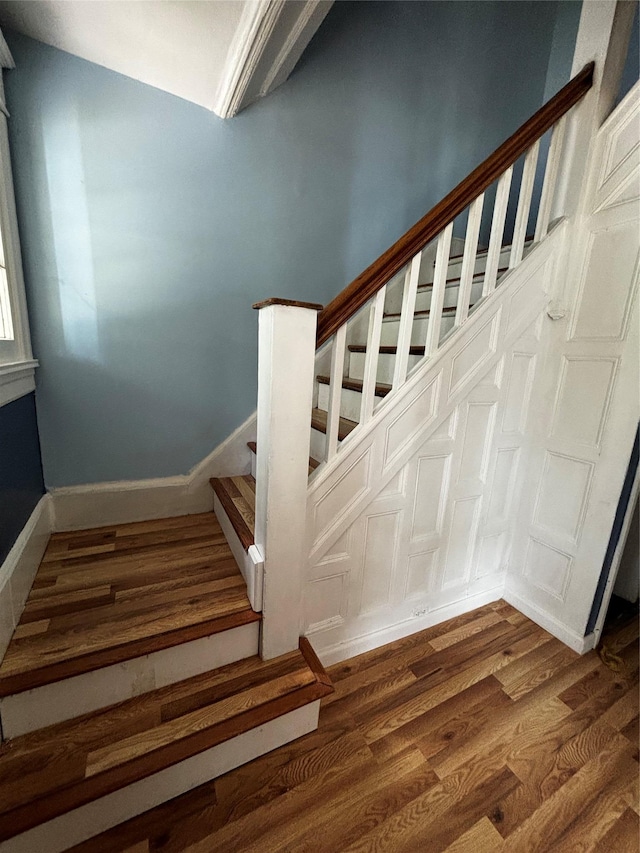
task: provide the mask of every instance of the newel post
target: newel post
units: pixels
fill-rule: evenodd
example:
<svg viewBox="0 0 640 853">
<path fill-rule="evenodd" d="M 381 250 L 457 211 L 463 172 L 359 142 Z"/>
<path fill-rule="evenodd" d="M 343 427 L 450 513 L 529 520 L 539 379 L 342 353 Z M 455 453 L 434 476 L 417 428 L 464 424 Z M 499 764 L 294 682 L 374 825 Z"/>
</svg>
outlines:
<svg viewBox="0 0 640 853">
<path fill-rule="evenodd" d="M 269 659 L 298 648 L 301 621 L 302 577 L 306 561 L 305 546 L 308 468 L 316 338 L 317 313 L 323 306 L 280 299 L 270 299 L 252 306 L 259 310 L 256 499 L 255 543 L 264 560 L 263 614 L 261 648 L 262 659 Z"/>
</svg>

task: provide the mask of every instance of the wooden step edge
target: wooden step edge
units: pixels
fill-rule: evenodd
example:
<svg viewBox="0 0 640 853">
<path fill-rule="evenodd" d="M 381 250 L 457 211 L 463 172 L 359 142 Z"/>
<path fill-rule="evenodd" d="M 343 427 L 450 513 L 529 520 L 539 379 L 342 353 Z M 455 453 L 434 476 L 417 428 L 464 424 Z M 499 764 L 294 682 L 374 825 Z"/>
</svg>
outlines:
<svg viewBox="0 0 640 853">
<path fill-rule="evenodd" d="M 327 412 L 316 408 L 312 412 L 311 424 L 312 428 L 326 434 L 327 426 Z M 338 435 L 339 440 L 342 440 L 359 424 L 346 418 L 340 417 Z"/>
<path fill-rule="evenodd" d="M 228 493 L 224 483 L 225 478 L 210 478 L 210 483 L 229 519 L 245 551 L 254 543 L 254 531 L 250 529 L 241 513 L 240 513 L 231 497 Z"/>
<path fill-rule="evenodd" d="M 0 842 L 4 841 L 163 770 L 184 760 L 324 697 L 332 691 L 326 684 L 316 681 L 207 728 L 196 731 L 189 735 L 119 766 L 80 780 L 68 786 L 16 807 L 0 815 Z"/>
<path fill-rule="evenodd" d="M 457 277 L 446 279 L 445 284 L 445 288 L 452 288 L 458 286 L 461 279 L 461 276 Z M 418 284 L 418 291 L 424 291 L 428 289 L 433 289 L 433 282 L 428 282 L 426 283 Z M 479 283 L 475 281 L 486 274 L 484 270 L 483 272 L 475 273 L 472 277 L 472 282 Z M 502 267 L 497 270 L 497 274 L 503 273 L 509 270 L 509 267 Z"/>
<path fill-rule="evenodd" d="M 531 234 L 525 237 L 525 246 L 526 246 L 534 241 L 534 236 L 535 235 Z M 449 261 L 458 260 L 464 257 L 464 253 L 460 253 L 449 257 Z M 488 252 L 488 247 L 483 249 L 482 249 L 476 253 L 476 257 L 481 257 L 485 256 Z M 501 246 L 500 251 L 501 253 L 511 248 L 511 244 L 505 244 Z M 435 260 L 434 263 L 435 266 Z"/>
<path fill-rule="evenodd" d="M 153 636 L 141 638 L 62 661 L 45 663 L 42 667 L 1 677 L 0 682 L 0 698 L 60 681 L 139 657 L 249 624 L 261 620 L 261 614 L 254 611 L 248 606 L 244 609 L 234 613 L 179 628 Z"/>
<path fill-rule="evenodd" d="M 363 382 L 360 380 L 355 380 L 344 376 L 342 383 L 342 388 L 362 393 Z M 385 383 L 377 383 L 375 387 L 375 396 L 384 397 L 392 390 L 392 386 Z M 330 377 L 323 375 L 316 376 L 317 381 L 321 384 L 330 385 Z"/>
<path fill-rule="evenodd" d="M 299 648 L 309 668 L 315 674 L 317 683 L 323 685 L 328 689 L 325 695 L 329 695 L 335 691 L 335 687 L 307 637 L 301 636 L 299 643 Z"/>
<path fill-rule="evenodd" d="M 379 353 L 382 354 L 397 355 L 397 346 L 383 345 L 379 347 Z M 366 353 L 367 349 L 366 345 L 362 344 L 348 344 L 348 351 L 356 353 Z M 410 346 L 409 351 L 409 355 L 418 356 L 424 356 L 425 352 L 425 346 Z"/>
<path fill-rule="evenodd" d="M 442 315 L 447 316 L 454 315 L 457 310 L 455 306 L 442 308 Z M 401 317 L 401 313 L 384 313 L 383 318 L 385 321 L 390 319 L 395 320 Z M 422 309 L 414 312 L 414 317 L 430 316 L 430 309 Z"/>
<path fill-rule="evenodd" d="M 320 464 L 320 462 L 312 457 L 309 457 L 309 467 L 310 471 L 316 469 Z M 247 444 L 248 448 L 255 454 L 257 454 L 257 444 L 253 441 L 249 441 Z"/>
</svg>

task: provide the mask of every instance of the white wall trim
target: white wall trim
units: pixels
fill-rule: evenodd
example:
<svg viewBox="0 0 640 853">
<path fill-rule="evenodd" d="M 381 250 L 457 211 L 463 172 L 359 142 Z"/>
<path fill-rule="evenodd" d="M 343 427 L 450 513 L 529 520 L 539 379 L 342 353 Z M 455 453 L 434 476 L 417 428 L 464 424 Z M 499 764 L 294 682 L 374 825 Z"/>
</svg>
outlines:
<svg viewBox="0 0 640 853">
<path fill-rule="evenodd" d="M 254 413 L 187 474 L 145 480 L 105 482 L 49 489 L 53 504 L 53 529 L 57 532 L 211 511 L 213 507 L 213 493 L 208 481 L 210 477 L 235 475 L 250 472 L 250 452 L 245 443 L 256 438 L 256 413 Z"/>
<path fill-rule="evenodd" d="M 483 606 L 499 600 L 503 597 L 504 583 L 491 589 L 441 608 L 435 609 L 422 617 L 405 620 L 390 626 L 322 648 L 320 644 L 322 633 L 306 632 L 322 664 L 326 667 L 416 633 Z"/>
<path fill-rule="evenodd" d="M 220 118 L 230 118 L 254 100 L 267 94 L 287 79 L 307 45 L 324 19 L 334 0 L 307 0 L 303 2 L 289 3 L 284 0 L 254 0 L 246 3 L 232 42 L 229 49 L 220 85 L 212 109 Z M 268 60 L 275 53 L 274 60 Z"/>
<path fill-rule="evenodd" d="M 21 362 L 8 364 L 0 364 L 0 407 L 12 402 L 29 393 L 35 390 L 35 368 L 39 366 L 37 360 L 29 360 Z"/>
<path fill-rule="evenodd" d="M 555 618 L 532 603 L 524 599 L 507 586 L 504 593 L 504 599 L 526 616 L 579 654 L 583 654 L 593 648 L 593 633 L 586 637 L 581 636 Z"/>
<path fill-rule="evenodd" d="M 4 655 L 14 630 L 17 625 L 51 532 L 50 499 L 49 495 L 44 495 L 39 501 L 8 554 L 0 568 L 0 661 Z"/>
</svg>

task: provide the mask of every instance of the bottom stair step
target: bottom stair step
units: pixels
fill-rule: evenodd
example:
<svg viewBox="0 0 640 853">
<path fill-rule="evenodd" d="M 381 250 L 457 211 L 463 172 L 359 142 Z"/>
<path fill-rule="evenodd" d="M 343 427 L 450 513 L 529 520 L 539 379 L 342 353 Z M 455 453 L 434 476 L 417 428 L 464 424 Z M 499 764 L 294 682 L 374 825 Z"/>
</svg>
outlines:
<svg viewBox="0 0 640 853">
<path fill-rule="evenodd" d="M 320 699 L 334 690 L 307 640 L 301 639 L 299 650 L 267 662 L 253 657 L 146 694 L 95 713 L 17 738 L 0 747 L 0 838 L 3 850 L 12 853 L 57 853 L 257 757 L 316 728 Z"/>
</svg>

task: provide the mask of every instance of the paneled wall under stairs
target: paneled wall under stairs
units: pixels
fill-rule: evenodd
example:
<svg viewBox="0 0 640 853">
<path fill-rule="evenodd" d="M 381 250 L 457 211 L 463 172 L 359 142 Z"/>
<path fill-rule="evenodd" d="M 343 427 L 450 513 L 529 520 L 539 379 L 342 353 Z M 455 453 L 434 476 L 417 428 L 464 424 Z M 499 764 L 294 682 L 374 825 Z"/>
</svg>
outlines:
<svg viewBox="0 0 640 853">
<path fill-rule="evenodd" d="M 435 623 L 503 595 L 512 531 L 511 520 L 523 450 L 529 398 L 535 374 L 544 307 L 564 226 L 560 226 L 520 267 L 506 278 L 492 300 L 480 308 L 471 329 L 456 339 L 435 365 L 426 365 L 408 393 L 394 405 L 389 400 L 389 411 L 350 452 L 346 443 L 337 454 L 345 459 L 323 476 L 321 468 L 310 486 L 308 512 L 311 554 L 304 591 L 304 629 L 325 662 L 332 662 Z"/>
</svg>

